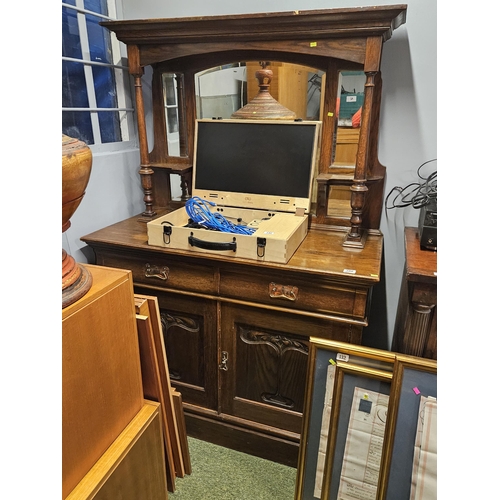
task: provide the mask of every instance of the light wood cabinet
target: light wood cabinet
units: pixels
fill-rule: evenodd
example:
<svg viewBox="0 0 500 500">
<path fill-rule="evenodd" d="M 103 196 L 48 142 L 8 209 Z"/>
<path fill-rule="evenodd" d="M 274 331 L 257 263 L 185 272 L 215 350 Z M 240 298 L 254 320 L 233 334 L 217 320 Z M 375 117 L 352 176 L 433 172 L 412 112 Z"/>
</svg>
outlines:
<svg viewBox="0 0 500 500">
<path fill-rule="evenodd" d="M 129 271 L 92 266 L 86 266 L 93 276 L 93 285 L 85 296 L 62 311 L 62 453 L 63 497 L 71 491 L 142 408 L 144 402 L 133 294 L 132 276 Z"/>
<path fill-rule="evenodd" d="M 86 269 L 92 274 L 93 283 L 88 293 L 62 311 L 62 496 L 77 499 L 97 498 L 102 499 L 122 498 L 161 499 L 161 495 L 147 493 L 152 486 L 144 485 L 145 477 L 154 482 L 156 490 L 166 493 L 166 470 L 163 455 L 163 444 L 157 404 L 144 401 L 132 277 L 131 271 L 98 266 L 86 265 Z M 144 486 L 144 493 L 138 496 L 123 496 L 121 492 L 131 481 Z M 125 482 L 118 477 L 127 478 Z"/>
<path fill-rule="evenodd" d="M 162 500 L 168 498 L 162 442 L 162 435 L 159 404 L 151 401 L 146 401 L 142 408 L 91 469 L 72 491 L 66 500 L 139 500 Z"/>
</svg>

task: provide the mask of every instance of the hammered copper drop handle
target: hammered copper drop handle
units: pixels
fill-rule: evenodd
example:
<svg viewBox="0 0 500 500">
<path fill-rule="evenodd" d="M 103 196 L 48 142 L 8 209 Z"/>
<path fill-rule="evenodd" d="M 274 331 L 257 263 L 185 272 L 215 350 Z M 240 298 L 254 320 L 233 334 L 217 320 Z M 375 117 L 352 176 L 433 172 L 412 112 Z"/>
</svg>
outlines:
<svg viewBox="0 0 500 500">
<path fill-rule="evenodd" d="M 228 352 L 226 351 L 222 351 L 221 356 L 221 362 L 219 365 L 219 369 L 224 371 L 228 371 Z"/>
<path fill-rule="evenodd" d="M 292 301 L 296 301 L 298 297 L 298 287 L 289 285 L 284 285 L 271 282 L 269 285 L 269 294 L 270 298 L 283 298 Z"/>
<path fill-rule="evenodd" d="M 146 264 L 145 273 L 145 277 L 148 278 L 158 278 L 162 280 L 167 281 L 169 276 L 169 268 L 167 267 L 160 268 L 156 266 L 151 266 L 150 264 Z"/>
</svg>

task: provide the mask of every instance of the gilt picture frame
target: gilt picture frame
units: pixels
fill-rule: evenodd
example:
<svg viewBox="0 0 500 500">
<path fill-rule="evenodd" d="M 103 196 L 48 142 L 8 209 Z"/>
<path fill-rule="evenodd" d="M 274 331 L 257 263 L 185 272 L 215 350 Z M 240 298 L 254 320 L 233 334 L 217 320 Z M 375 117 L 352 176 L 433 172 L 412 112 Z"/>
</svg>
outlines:
<svg viewBox="0 0 500 500">
<path fill-rule="evenodd" d="M 310 342 L 305 406 L 298 464 L 295 500 L 314 500 L 337 499 L 339 493 L 361 498 L 378 498 L 379 476 L 382 472 L 383 446 L 395 359 L 395 353 L 311 337 Z"/>
<path fill-rule="evenodd" d="M 386 436 L 382 467 L 386 477 L 379 487 L 381 498 L 385 500 L 399 500 L 407 498 L 414 500 L 432 500 L 437 498 L 437 360 L 397 354 L 395 363 L 392 389 L 390 397 L 388 420 L 390 424 Z"/>
</svg>

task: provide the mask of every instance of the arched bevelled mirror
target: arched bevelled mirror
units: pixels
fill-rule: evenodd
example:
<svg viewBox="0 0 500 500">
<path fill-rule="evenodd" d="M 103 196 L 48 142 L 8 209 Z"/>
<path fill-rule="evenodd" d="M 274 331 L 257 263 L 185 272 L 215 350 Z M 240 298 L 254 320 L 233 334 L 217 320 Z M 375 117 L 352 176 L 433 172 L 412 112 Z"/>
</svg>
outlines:
<svg viewBox="0 0 500 500">
<path fill-rule="evenodd" d="M 253 99 L 259 93 L 259 85 L 255 75 L 261 64 L 260 61 L 252 61 L 248 60 L 225 64 L 198 71 L 193 75 L 196 104 L 196 119 L 212 118 L 231 119 L 233 114 Z M 279 61 L 270 61 L 267 68 L 273 72 L 269 92 L 279 103 L 294 112 L 297 119 L 306 120 L 321 121 L 323 112 L 322 105 L 322 87 L 324 83 L 324 71 L 312 67 Z M 182 123 L 182 115 L 179 111 L 179 107 L 183 101 L 184 77 L 183 73 L 163 72 L 161 77 L 164 112 L 165 131 L 167 144 L 166 153 L 169 162 L 175 161 L 174 157 L 185 158 L 188 152 L 179 146 L 186 131 Z M 316 186 L 314 182 L 313 200 L 316 196 Z M 317 165 L 315 175 L 319 172 Z"/>
<path fill-rule="evenodd" d="M 351 214 L 351 188 L 353 181 L 360 134 L 361 117 L 364 100 L 365 73 L 361 70 L 341 69 L 336 72 L 336 101 L 334 113 L 335 121 L 330 140 L 332 144 L 332 155 L 322 167 L 317 163 L 314 177 L 327 178 L 327 195 L 325 219 L 338 226 L 349 226 Z M 260 61 L 249 60 L 229 63 L 204 69 L 189 75 L 195 96 L 195 119 L 209 118 L 230 119 L 234 113 L 253 99 L 260 92 L 256 72 L 261 66 Z M 331 108 L 325 107 L 324 96 L 326 73 L 322 69 L 281 61 L 271 61 L 267 67 L 274 72 L 268 91 L 278 102 L 295 113 L 297 119 L 322 121 Z M 167 145 L 162 154 L 168 164 L 175 165 L 176 158 L 181 161 L 190 159 L 187 142 L 184 102 L 185 74 L 178 72 L 167 72 L 161 71 L 161 91 L 164 108 L 163 127 Z M 314 181 L 313 186 L 311 213 L 317 217 L 318 183 Z M 190 183 L 183 180 L 180 186 L 185 188 L 178 201 L 189 196 Z M 172 172 L 170 177 L 171 183 L 177 177 Z M 174 195 L 177 186 L 172 184 Z"/>
<path fill-rule="evenodd" d="M 229 119 L 233 113 L 249 102 L 257 95 L 259 88 L 255 73 L 260 67 L 260 61 L 245 61 L 212 68 L 199 72 L 195 76 L 197 118 L 208 118 L 215 117 Z M 322 71 L 309 67 L 290 63 L 276 62 L 270 62 L 267 68 L 273 71 L 273 75 L 269 91 L 274 98 L 286 107 L 295 112 L 297 118 L 308 120 L 320 120 L 321 78 Z"/>
</svg>

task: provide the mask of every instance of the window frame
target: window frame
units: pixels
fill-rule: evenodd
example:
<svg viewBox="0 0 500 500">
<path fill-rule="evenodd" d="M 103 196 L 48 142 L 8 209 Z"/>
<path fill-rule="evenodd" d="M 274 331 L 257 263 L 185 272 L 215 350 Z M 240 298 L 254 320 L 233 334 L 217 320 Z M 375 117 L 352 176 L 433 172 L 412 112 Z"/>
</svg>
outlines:
<svg viewBox="0 0 500 500">
<path fill-rule="evenodd" d="M 72 10 L 76 13 L 82 52 L 82 59 L 62 56 L 62 61 L 81 63 L 84 71 L 89 107 L 82 108 L 76 107 L 62 107 L 62 112 L 85 112 L 90 113 L 94 142 L 88 145 L 94 153 L 104 153 L 115 152 L 138 148 L 136 128 L 135 111 L 133 104 L 131 91 L 133 86 L 132 78 L 128 70 L 128 60 L 126 46 L 116 38 L 116 34 L 110 31 L 112 60 L 110 63 L 100 62 L 91 60 L 89 41 L 87 30 L 87 16 L 92 16 L 106 20 L 116 20 L 121 12 L 121 0 L 107 0 L 108 6 L 108 16 L 84 8 L 84 0 L 75 0 L 75 5 L 63 2 L 61 7 Z M 107 108 L 98 107 L 97 105 L 92 68 L 98 66 L 111 68 L 115 74 L 117 107 Z M 119 112 L 120 122 L 126 121 L 121 125 L 122 141 L 103 143 L 101 139 L 101 128 L 98 115 L 101 112 Z"/>
</svg>

